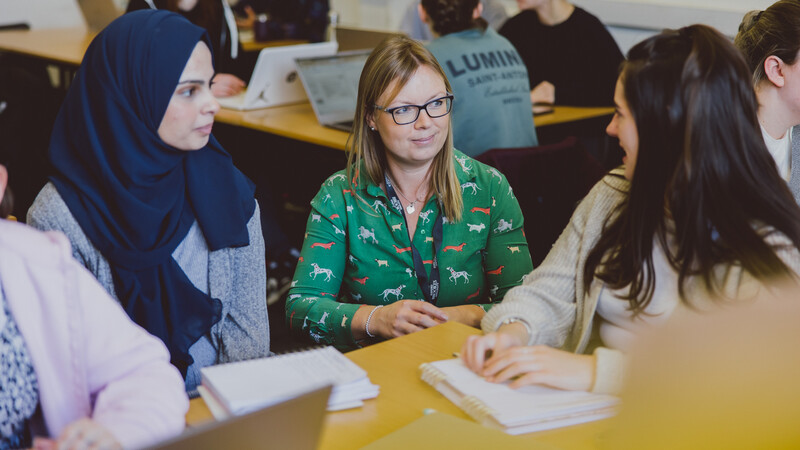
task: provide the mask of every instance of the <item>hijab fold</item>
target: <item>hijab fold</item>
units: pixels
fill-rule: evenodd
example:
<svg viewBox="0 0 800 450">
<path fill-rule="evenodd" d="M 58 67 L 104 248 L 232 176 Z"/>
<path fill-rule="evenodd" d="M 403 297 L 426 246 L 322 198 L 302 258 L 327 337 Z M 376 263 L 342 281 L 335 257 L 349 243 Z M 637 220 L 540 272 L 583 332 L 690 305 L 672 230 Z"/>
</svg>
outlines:
<svg viewBox="0 0 800 450">
<path fill-rule="evenodd" d="M 195 287 L 171 255 L 196 220 L 211 250 L 249 245 L 247 224 L 255 209 L 253 185 L 233 164 L 230 156 L 211 135 L 206 147 L 193 151 L 180 151 L 163 142 L 157 132 L 184 68 L 198 41 L 211 46 L 207 33 L 179 15 L 164 11 L 141 10 L 126 14 L 114 21 L 93 40 L 77 73 L 55 122 L 49 150 L 54 175 L 50 178 L 85 234 L 110 264 L 116 293 L 130 317 L 152 334 L 163 340 L 171 353 L 172 363 L 184 372 L 193 361 L 187 350 L 221 318 L 221 302 Z"/>
</svg>

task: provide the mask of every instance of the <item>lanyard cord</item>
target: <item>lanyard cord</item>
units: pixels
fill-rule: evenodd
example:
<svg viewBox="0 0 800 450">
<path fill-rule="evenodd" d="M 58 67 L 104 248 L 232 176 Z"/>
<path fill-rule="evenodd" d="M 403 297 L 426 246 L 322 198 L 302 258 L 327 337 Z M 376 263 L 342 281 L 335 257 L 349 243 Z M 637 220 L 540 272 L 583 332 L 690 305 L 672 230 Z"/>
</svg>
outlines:
<svg viewBox="0 0 800 450">
<path fill-rule="evenodd" d="M 418 282 L 426 301 L 435 306 L 439 295 L 439 287 L 440 277 L 438 263 L 438 254 L 441 247 L 443 231 L 443 218 L 440 213 L 436 215 L 433 231 L 433 244 L 434 248 L 431 271 L 429 277 L 420 254 L 413 242 L 413 237 L 409 235 L 410 244 L 415 271 L 417 276 Z M 393 186 L 387 175 L 384 174 L 385 185 L 391 204 L 401 213 L 408 231 L 408 221 L 405 212 Z"/>
</svg>

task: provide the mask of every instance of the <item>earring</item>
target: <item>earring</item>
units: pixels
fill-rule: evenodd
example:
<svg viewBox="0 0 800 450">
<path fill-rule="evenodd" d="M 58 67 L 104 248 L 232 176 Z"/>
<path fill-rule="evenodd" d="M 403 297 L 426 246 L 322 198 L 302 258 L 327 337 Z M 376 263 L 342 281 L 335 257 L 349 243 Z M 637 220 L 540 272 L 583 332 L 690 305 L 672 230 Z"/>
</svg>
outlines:
<svg viewBox="0 0 800 450">
<path fill-rule="evenodd" d="M 371 132 L 372 131 L 375 131 L 375 128 L 374 127 L 370 127 Z"/>
</svg>

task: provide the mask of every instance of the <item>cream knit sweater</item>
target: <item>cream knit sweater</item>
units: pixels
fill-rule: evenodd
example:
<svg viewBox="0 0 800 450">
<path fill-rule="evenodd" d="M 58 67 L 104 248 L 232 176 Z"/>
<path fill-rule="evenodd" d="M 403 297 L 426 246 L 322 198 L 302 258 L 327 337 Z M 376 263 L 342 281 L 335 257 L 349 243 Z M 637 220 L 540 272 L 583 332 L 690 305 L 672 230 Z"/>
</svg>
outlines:
<svg viewBox="0 0 800 450">
<path fill-rule="evenodd" d="M 588 254 L 600 237 L 604 223 L 614 209 L 627 195 L 629 182 L 621 177 L 623 170 L 615 169 L 594 186 L 577 208 L 568 224 L 542 264 L 526 277 L 523 284 L 509 291 L 502 302 L 489 311 L 482 321 L 482 329 L 486 332 L 495 331 L 506 319 L 521 319 L 531 327 L 530 344 L 541 344 L 578 353 L 586 353 L 591 336 L 600 289 L 592 296 L 584 289 L 583 270 Z M 625 359 L 621 351 L 598 346 L 594 351 L 596 358 L 596 373 L 592 392 L 617 393 L 622 387 Z M 725 295 L 734 298 L 746 298 L 755 294 L 761 285 L 737 265 L 720 267 L 718 274 Z M 783 234 L 771 233 L 765 239 L 776 248 L 777 255 L 796 273 L 800 274 L 800 253 Z M 693 299 L 707 297 L 702 281 L 698 279 L 686 286 Z"/>
</svg>

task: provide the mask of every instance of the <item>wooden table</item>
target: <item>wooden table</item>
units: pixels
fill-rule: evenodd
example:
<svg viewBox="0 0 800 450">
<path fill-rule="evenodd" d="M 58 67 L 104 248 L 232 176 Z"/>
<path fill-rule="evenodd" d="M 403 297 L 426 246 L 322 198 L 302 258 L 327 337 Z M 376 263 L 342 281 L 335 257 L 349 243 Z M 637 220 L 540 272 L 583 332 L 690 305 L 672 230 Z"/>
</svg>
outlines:
<svg viewBox="0 0 800 450">
<path fill-rule="evenodd" d="M 564 106 L 553 106 L 554 111 L 551 113 L 534 116 L 534 123 L 537 128 L 594 118 L 613 115 L 614 111 L 614 107 L 586 107 Z"/>
<path fill-rule="evenodd" d="M 78 66 L 81 62 L 84 54 L 95 34 L 90 32 L 85 27 L 75 28 L 31 30 L 14 30 L 0 31 L 0 50 L 31 56 L 57 63 Z"/>
<path fill-rule="evenodd" d="M 256 41 L 254 38 L 254 33 L 250 30 L 245 30 L 239 29 L 239 41 L 243 50 L 247 52 L 259 51 L 265 48 L 303 44 L 308 43 L 308 40 L 298 40 L 286 39 L 262 41 Z"/>
<path fill-rule="evenodd" d="M 339 150 L 345 150 L 349 133 L 320 125 L 316 118 L 310 103 L 304 102 L 297 104 L 287 105 L 249 111 L 240 111 L 221 109 L 215 118 L 219 122 L 248 128 L 272 134 Z"/>
<path fill-rule="evenodd" d="M 326 450 L 359 448 L 384 436 L 408 424 L 422 416 L 425 409 L 430 408 L 446 414 L 471 420 L 467 415 L 434 389 L 420 379 L 418 368 L 421 363 L 451 358 L 454 351 L 458 351 L 469 334 L 479 334 L 479 330 L 456 323 L 447 323 L 420 332 L 347 353 L 346 356 L 366 370 L 371 381 L 380 386 L 380 395 L 375 399 L 369 400 L 360 408 L 327 414 L 319 448 Z M 551 444 L 564 449 L 597 449 L 597 441 L 607 427 L 607 420 L 577 426 L 525 435 L 528 439 Z M 187 424 L 194 425 L 214 419 L 201 399 L 194 399 L 191 404 L 187 417 Z"/>
<path fill-rule="evenodd" d="M 0 49 L 37 57 L 51 61 L 69 64 L 79 65 L 88 46 L 95 34 L 82 27 L 66 28 L 27 30 L 18 30 L 0 31 Z M 264 48 L 292 45 L 307 43 L 307 40 L 275 40 L 260 42 L 253 40 L 251 33 L 249 39 L 241 40 L 242 48 L 246 51 L 258 51 Z"/>
<path fill-rule="evenodd" d="M 345 151 L 349 133 L 322 126 L 317 121 L 310 103 L 305 102 L 298 104 L 282 106 L 244 112 L 225 109 L 221 109 L 215 118 L 220 122 L 249 128 L 285 137 Z M 613 113 L 614 109 L 610 107 L 586 107 L 554 106 L 554 112 L 535 117 L 534 121 L 537 128 L 609 115 Z"/>
<path fill-rule="evenodd" d="M 245 112 L 222 109 L 216 118 L 219 122 L 253 129 L 293 139 L 340 150 L 346 149 L 348 133 L 321 126 L 317 121 L 310 104 L 306 103 L 283 106 Z M 94 35 L 83 28 L 69 28 L 65 29 L 23 30 L 0 31 L 0 51 L 7 51 L 39 58 L 62 65 L 77 67 L 81 62 L 84 54 Z M 534 117 L 534 122 L 537 127 L 542 127 L 593 118 L 613 114 L 613 107 L 581 107 L 555 106 L 553 112 Z M 274 45 L 287 42 L 281 41 Z"/>
</svg>

